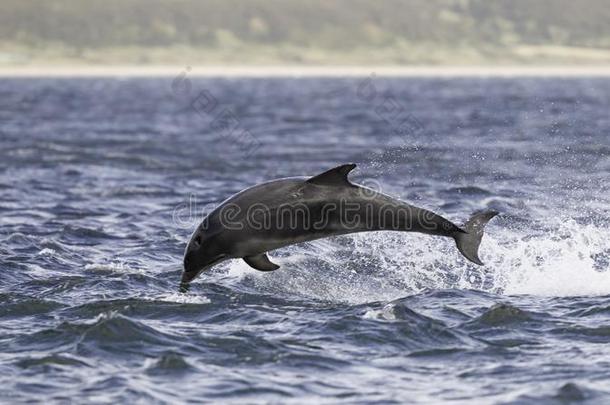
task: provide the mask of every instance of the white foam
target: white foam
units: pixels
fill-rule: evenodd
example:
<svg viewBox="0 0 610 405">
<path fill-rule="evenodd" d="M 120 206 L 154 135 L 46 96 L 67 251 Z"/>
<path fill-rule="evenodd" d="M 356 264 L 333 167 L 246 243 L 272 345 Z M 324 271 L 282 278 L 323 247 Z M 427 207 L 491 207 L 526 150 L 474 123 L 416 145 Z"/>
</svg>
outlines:
<svg viewBox="0 0 610 405">
<path fill-rule="evenodd" d="M 610 252 L 608 242 L 608 231 L 593 225 L 581 225 L 572 220 L 560 222 L 550 231 L 532 236 L 515 234 L 511 234 L 505 231 L 489 237 L 493 252 L 493 267 L 498 279 L 496 281 L 506 294 L 525 294 L 549 296 L 570 296 L 603 295 L 610 294 L 610 274 L 607 262 Z"/>
<path fill-rule="evenodd" d="M 154 297 L 145 297 L 143 298 L 158 301 L 175 303 L 188 304 L 208 304 L 212 301 L 204 295 L 194 294 L 187 294 L 176 292 L 173 293 L 169 293 Z"/>
<path fill-rule="evenodd" d="M 227 276 L 236 280 L 252 282 L 257 288 L 274 293 L 283 293 L 326 300 L 359 303 L 375 301 L 388 301 L 427 289 L 473 289 L 510 295 L 528 294 L 546 296 L 610 295 L 608 231 L 601 226 L 580 224 L 573 220 L 541 219 L 545 231 L 540 225 L 535 232 L 531 228 L 517 229 L 504 228 L 492 222 L 489 226 L 480 248 L 480 255 L 486 266 L 480 267 L 467 262 L 458 252 L 452 240 L 412 233 L 374 232 L 327 239 L 291 247 L 270 254 L 274 261 L 281 265 L 281 270 L 270 273 L 262 273 L 251 269 L 242 261 L 229 262 Z"/>
<path fill-rule="evenodd" d="M 146 273 L 145 269 L 132 267 L 125 263 L 121 261 L 113 261 L 115 262 L 97 263 L 93 263 L 85 265 L 85 270 L 90 271 L 104 271 L 108 272 L 129 273 Z"/>
<path fill-rule="evenodd" d="M 53 249 L 49 248 L 45 248 L 41 250 L 40 249 L 39 255 L 45 255 L 52 256 L 56 254 L 56 251 Z"/>
<path fill-rule="evenodd" d="M 395 306 L 391 303 L 385 305 L 381 310 L 374 309 L 368 310 L 361 316 L 365 319 L 382 320 L 389 320 L 391 321 L 396 320 Z"/>
</svg>

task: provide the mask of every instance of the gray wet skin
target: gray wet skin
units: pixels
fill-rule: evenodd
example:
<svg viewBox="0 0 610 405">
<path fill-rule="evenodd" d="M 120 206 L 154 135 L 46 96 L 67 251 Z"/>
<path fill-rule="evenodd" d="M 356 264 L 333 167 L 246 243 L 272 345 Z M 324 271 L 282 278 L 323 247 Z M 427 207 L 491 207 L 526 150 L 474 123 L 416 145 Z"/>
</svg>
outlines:
<svg viewBox="0 0 610 405">
<path fill-rule="evenodd" d="M 261 271 L 274 271 L 280 267 L 270 261 L 265 252 L 298 243 L 338 235 L 360 232 L 381 230 L 414 232 L 455 238 L 458 249 L 465 257 L 476 264 L 482 264 L 478 256 L 478 249 L 485 224 L 498 213 L 491 211 L 474 214 L 462 228 L 430 211 L 416 207 L 386 195 L 352 183 L 347 178 L 348 173 L 355 168 L 354 163 L 337 167 L 314 177 L 302 177 L 286 178 L 263 183 L 244 190 L 226 200 L 207 216 L 191 237 L 185 252 L 182 284 L 189 283 L 202 272 L 223 261 L 234 258 L 242 258 L 252 267 Z"/>
</svg>

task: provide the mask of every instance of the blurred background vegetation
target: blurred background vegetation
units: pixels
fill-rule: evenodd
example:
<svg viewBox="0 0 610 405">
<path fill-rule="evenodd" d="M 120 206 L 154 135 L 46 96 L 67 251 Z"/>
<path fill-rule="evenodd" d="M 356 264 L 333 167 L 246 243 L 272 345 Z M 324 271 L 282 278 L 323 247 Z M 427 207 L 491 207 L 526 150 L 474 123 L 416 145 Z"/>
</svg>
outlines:
<svg viewBox="0 0 610 405">
<path fill-rule="evenodd" d="M 277 64 L 357 65 L 406 65 L 429 64 L 449 65 L 528 64 L 608 64 L 610 60 L 610 6 L 607 0 L 317 0 L 310 1 L 282 0 L 1 0 L 0 5 L 0 65 L 47 64 L 210 64 L 262 65 Z"/>
</svg>

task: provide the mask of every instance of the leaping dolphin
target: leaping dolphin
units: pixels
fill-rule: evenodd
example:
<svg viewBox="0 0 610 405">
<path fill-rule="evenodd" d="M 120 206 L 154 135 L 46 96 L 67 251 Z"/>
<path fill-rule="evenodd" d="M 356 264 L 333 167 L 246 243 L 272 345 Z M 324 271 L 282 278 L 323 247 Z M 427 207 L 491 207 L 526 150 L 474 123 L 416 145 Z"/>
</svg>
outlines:
<svg viewBox="0 0 610 405">
<path fill-rule="evenodd" d="M 278 179 L 250 187 L 232 196 L 211 212 L 193 234 L 186 248 L 181 283 L 186 285 L 201 273 L 222 261 L 233 258 L 242 258 L 249 265 L 259 271 L 275 271 L 280 267 L 269 260 L 267 252 L 281 247 L 331 236 L 358 232 L 387 230 L 413 232 L 450 237 L 454 239 L 458 249 L 468 260 L 479 265 L 483 264 L 477 255 L 485 224 L 498 213 L 494 211 L 477 212 L 461 227 L 430 211 L 416 207 L 366 187 L 352 183 L 347 178 L 348 173 L 355 168 L 356 164 L 345 164 L 310 178 L 298 177 Z"/>
</svg>

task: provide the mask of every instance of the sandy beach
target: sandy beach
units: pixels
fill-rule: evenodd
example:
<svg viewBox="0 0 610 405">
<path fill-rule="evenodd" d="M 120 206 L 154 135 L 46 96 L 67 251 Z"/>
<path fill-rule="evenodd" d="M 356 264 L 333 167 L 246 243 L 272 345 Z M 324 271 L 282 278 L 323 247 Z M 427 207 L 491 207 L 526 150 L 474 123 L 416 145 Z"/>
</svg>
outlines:
<svg viewBox="0 0 610 405">
<path fill-rule="evenodd" d="M 211 77 L 353 77 L 374 75 L 381 76 L 428 77 L 509 77 L 524 76 L 547 77 L 610 76 L 610 66 L 444 66 L 297 66 L 281 65 L 265 66 L 182 66 L 160 65 L 119 65 L 49 66 L 29 65 L 27 66 L 0 66 L 0 77 L 125 77 L 149 77 L 153 76 L 170 77 L 185 73 L 191 76 Z"/>
</svg>

